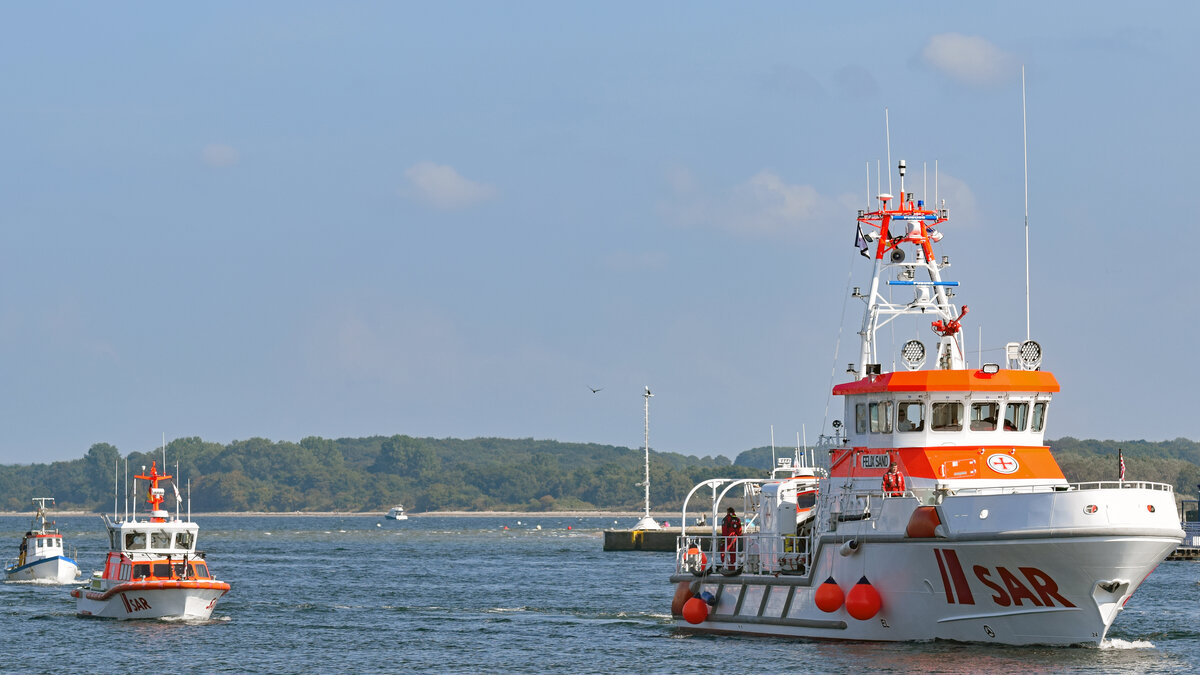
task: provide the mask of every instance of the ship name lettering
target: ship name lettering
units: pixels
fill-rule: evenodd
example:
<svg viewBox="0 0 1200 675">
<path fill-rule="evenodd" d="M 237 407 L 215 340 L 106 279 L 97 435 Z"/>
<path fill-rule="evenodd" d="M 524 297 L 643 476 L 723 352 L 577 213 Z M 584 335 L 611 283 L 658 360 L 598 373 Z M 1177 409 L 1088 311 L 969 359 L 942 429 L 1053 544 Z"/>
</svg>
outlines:
<svg viewBox="0 0 1200 675">
<path fill-rule="evenodd" d="M 1054 607 L 1056 601 L 1060 606 L 1073 608 L 1076 606 L 1061 595 L 1057 584 L 1050 575 L 1035 567 L 1019 567 L 1018 570 L 1028 583 L 1028 586 L 1015 574 L 1003 566 L 997 566 L 993 572 L 1000 581 L 992 580 L 993 571 L 981 565 L 976 565 L 971 568 L 978 579 L 995 593 L 991 596 L 995 603 L 1004 607 L 1012 605 L 1023 606 L 1023 600 L 1027 600 L 1035 606 Z"/>
</svg>

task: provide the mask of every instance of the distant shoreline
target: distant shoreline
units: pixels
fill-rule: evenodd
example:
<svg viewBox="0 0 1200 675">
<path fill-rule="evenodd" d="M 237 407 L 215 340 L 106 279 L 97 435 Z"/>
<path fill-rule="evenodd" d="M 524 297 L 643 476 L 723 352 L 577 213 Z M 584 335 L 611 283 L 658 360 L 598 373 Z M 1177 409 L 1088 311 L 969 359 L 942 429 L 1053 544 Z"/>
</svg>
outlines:
<svg viewBox="0 0 1200 675">
<path fill-rule="evenodd" d="M 638 518 L 644 514 L 640 511 L 563 511 L 541 512 L 510 511 L 434 511 L 432 512 L 409 513 L 409 518 L 436 517 L 527 517 L 534 518 L 593 517 Z M 386 511 L 349 512 L 327 511 L 311 512 L 305 511 L 273 512 L 247 511 L 245 512 L 193 512 L 191 517 L 280 517 L 284 516 L 295 517 L 315 516 L 320 517 L 335 517 L 366 516 L 385 517 Z M 93 512 L 64 510 L 51 512 L 50 518 L 67 516 L 74 517 L 100 516 L 111 512 Z M 660 520 L 668 520 L 679 517 L 679 511 L 666 513 L 652 512 L 652 516 Z M 0 516 L 33 517 L 33 511 L 26 512 L 0 512 Z M 144 515 L 145 511 L 139 510 L 139 515 Z"/>
</svg>

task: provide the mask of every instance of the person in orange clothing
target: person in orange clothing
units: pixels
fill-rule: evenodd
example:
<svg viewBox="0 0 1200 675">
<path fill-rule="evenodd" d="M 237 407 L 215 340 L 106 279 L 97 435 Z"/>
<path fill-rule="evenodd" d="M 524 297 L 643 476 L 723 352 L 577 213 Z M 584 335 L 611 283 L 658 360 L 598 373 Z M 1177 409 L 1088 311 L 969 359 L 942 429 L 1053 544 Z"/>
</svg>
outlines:
<svg viewBox="0 0 1200 675">
<path fill-rule="evenodd" d="M 721 525 L 722 545 L 721 561 L 730 566 L 736 565 L 736 554 L 738 543 L 738 537 L 743 534 L 742 524 L 733 507 L 729 507 Z"/>
<path fill-rule="evenodd" d="M 905 480 L 903 474 L 899 472 L 897 462 L 892 459 L 888 471 L 884 474 L 882 482 L 882 489 L 886 496 L 903 496 L 905 489 Z"/>
</svg>

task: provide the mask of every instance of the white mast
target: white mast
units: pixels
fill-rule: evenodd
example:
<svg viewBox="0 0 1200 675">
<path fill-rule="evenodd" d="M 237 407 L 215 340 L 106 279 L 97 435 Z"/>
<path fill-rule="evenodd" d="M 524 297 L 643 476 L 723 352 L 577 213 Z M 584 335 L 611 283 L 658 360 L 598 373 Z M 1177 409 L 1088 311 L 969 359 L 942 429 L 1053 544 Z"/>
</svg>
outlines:
<svg viewBox="0 0 1200 675">
<path fill-rule="evenodd" d="M 647 385 L 644 392 L 645 423 L 645 470 L 643 483 L 645 498 L 645 508 L 644 517 L 634 526 L 634 530 L 657 530 L 662 528 L 657 521 L 650 516 L 649 477 L 649 400 L 653 395 Z"/>
<path fill-rule="evenodd" d="M 1028 183 L 1027 123 L 1026 118 L 1025 75 L 1024 65 L 1022 65 L 1022 109 L 1023 131 L 1024 161 L 1024 178 L 1025 206 L 1024 222 L 1025 226 L 1025 255 L 1026 289 L 1026 341 L 1030 340 L 1030 274 L 1029 251 L 1029 214 L 1028 197 L 1029 192 Z"/>
</svg>

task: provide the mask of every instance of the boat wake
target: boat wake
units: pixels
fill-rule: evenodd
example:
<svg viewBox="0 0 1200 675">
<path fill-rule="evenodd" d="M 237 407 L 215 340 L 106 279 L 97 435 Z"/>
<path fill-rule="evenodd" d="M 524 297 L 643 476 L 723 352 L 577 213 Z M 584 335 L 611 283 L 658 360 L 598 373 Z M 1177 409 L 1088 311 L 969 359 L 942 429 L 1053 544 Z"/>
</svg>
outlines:
<svg viewBox="0 0 1200 675">
<path fill-rule="evenodd" d="M 1117 638 L 1106 638 L 1099 646 L 1100 649 L 1131 650 L 1132 649 L 1155 649 L 1155 644 L 1147 640 L 1135 640 L 1129 641 Z"/>
</svg>

